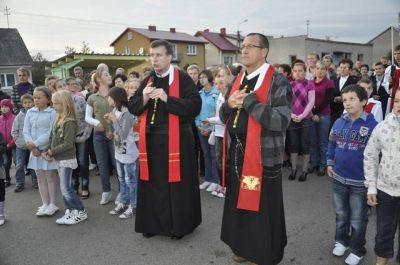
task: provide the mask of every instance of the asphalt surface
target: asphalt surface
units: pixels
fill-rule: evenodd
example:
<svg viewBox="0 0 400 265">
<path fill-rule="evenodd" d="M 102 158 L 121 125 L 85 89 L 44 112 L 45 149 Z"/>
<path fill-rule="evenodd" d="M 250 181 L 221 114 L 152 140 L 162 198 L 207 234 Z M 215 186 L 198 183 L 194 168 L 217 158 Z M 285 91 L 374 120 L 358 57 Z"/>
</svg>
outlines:
<svg viewBox="0 0 400 265">
<path fill-rule="evenodd" d="M 134 232 L 134 219 L 122 220 L 108 214 L 114 205 L 110 204 L 103 206 L 99 204 L 101 193 L 99 176 L 92 173 L 90 182 L 91 197 L 83 202 L 90 217 L 85 221 L 72 227 L 56 225 L 55 220 L 63 215 L 62 210 L 52 217 L 36 217 L 35 212 L 41 201 L 37 190 L 32 190 L 29 176 L 27 180 L 26 189 L 20 193 L 13 193 L 14 185 L 6 189 L 6 208 L 7 220 L 4 226 L 0 227 L 0 265 L 88 264 L 86 265 L 119 264 L 152 265 L 204 265 L 211 264 L 220 265 L 237 264 L 231 260 L 232 252 L 220 239 L 220 230 L 224 200 L 212 196 L 205 191 L 201 192 L 203 222 L 193 233 L 180 240 L 173 240 L 167 237 L 158 236 L 148 239 Z M 287 181 L 288 169 L 284 169 L 283 181 L 288 242 L 283 261 L 279 264 L 296 265 L 335 265 L 344 264 L 345 257 L 337 258 L 331 254 L 334 243 L 335 218 L 332 200 L 332 182 L 330 178 L 310 175 L 307 182 Z M 375 221 L 376 216 L 373 210 L 368 226 L 367 239 L 367 253 L 361 264 L 375 264 L 373 250 L 376 227 Z M 117 191 L 116 179 L 112 179 L 112 191 Z M 60 195 L 58 206 L 64 208 Z M 389 264 L 396 264 L 393 259 Z"/>
</svg>

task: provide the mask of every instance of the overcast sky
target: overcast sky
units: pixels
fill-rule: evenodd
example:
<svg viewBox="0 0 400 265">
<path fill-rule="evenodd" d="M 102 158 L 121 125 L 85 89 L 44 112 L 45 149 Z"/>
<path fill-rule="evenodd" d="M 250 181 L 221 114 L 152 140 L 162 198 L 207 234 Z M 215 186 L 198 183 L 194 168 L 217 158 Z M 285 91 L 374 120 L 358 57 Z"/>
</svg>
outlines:
<svg viewBox="0 0 400 265">
<path fill-rule="evenodd" d="M 47 0 L 0 0 L 0 8 L 3 14 L 6 5 L 11 9 L 9 19 L 11 28 L 17 28 L 22 36 L 31 54 L 42 52 L 48 60 L 52 60 L 64 55 L 65 46 L 71 46 L 80 49 L 82 41 L 86 41 L 95 52 L 106 53 L 112 53 L 112 49 L 109 45 L 127 26 L 146 28 L 150 25 L 156 25 L 158 29 L 166 30 L 173 26 L 178 31 L 193 34 L 197 31 L 208 28 L 212 31 L 218 31 L 222 27 L 226 27 L 229 34 L 237 31 L 239 22 L 249 19 L 238 28 L 244 33 L 259 32 L 276 37 L 306 34 L 306 20 L 310 20 L 309 32 L 311 37 L 322 38 L 329 36 L 334 40 L 358 42 L 365 43 L 390 26 L 399 26 L 398 16 L 400 9 L 400 0 L 335 0 L 331 1 L 313 0 L 274 0 L 201 0 L 172 1 L 162 0 L 120 0 L 116 1 L 104 0 L 71 0 L 67 1 Z M 0 14 L 0 27 L 7 27 L 6 16 Z"/>
</svg>

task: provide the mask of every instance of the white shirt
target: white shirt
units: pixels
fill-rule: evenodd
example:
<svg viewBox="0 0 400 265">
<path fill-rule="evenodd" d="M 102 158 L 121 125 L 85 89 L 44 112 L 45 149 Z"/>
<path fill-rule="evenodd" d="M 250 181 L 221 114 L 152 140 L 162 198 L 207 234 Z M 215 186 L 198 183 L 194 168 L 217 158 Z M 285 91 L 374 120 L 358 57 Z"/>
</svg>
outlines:
<svg viewBox="0 0 400 265">
<path fill-rule="evenodd" d="M 344 85 L 349 77 L 349 75 L 348 75 L 344 77 L 341 76 L 339 80 L 339 88 L 340 92 L 342 90 Z"/>
</svg>

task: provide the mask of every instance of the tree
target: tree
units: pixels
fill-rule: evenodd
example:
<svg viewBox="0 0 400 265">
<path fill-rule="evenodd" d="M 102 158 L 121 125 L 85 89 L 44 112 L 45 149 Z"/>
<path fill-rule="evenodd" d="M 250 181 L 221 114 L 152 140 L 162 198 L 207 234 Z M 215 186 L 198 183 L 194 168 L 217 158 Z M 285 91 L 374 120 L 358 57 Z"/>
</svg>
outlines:
<svg viewBox="0 0 400 265">
<path fill-rule="evenodd" d="M 71 54 L 76 53 L 76 49 L 70 46 L 66 46 L 65 49 L 65 54 L 67 55 Z"/>
<path fill-rule="evenodd" d="M 45 70 L 46 66 L 50 66 L 50 62 L 45 58 L 43 56 L 39 51 L 37 54 L 32 56 L 33 63 L 31 71 L 32 71 L 32 82 L 36 85 L 43 85 L 46 76 L 46 72 Z"/>
<path fill-rule="evenodd" d="M 89 43 L 88 43 L 84 41 L 82 41 L 81 53 L 84 54 L 92 54 L 95 52 L 89 47 Z"/>
</svg>

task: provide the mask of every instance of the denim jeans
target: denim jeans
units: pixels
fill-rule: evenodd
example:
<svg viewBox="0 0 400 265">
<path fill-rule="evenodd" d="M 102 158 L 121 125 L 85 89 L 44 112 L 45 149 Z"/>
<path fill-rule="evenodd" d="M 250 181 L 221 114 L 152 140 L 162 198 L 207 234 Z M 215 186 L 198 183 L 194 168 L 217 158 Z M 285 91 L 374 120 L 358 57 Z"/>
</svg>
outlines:
<svg viewBox="0 0 400 265">
<path fill-rule="evenodd" d="M 16 155 L 15 146 L 14 148 L 9 149 L 8 148 L 4 154 L 3 152 L 3 164 L 6 175 L 6 182 L 11 182 L 10 171 L 11 166 L 13 159 L 15 164 L 16 159 L 15 157 Z"/>
<path fill-rule="evenodd" d="M 84 207 L 80 199 L 76 193 L 73 187 L 72 182 L 72 170 L 71 168 L 59 167 L 58 172 L 60 180 L 60 187 L 66 209 L 75 210 L 84 210 Z"/>
<path fill-rule="evenodd" d="M 375 238 L 375 246 L 374 250 L 376 255 L 381 257 L 391 259 L 394 255 L 394 240 L 396 232 L 398 220 L 400 213 L 400 197 L 393 197 L 386 193 L 382 191 L 378 190 L 377 199 L 378 203 L 376 207 L 377 215 L 377 234 Z"/>
<path fill-rule="evenodd" d="M 79 180 L 81 177 L 82 181 L 82 191 L 88 191 L 89 189 L 89 158 L 87 146 L 86 142 L 82 142 L 84 143 L 76 143 L 76 155 L 78 164 L 78 168 L 74 170 L 73 169 L 72 178 L 73 186 L 76 191 L 80 190 L 79 189 L 80 184 Z"/>
<path fill-rule="evenodd" d="M 310 165 L 312 168 L 317 167 L 321 170 L 325 170 L 327 165 L 326 160 L 326 154 L 327 150 L 329 133 L 330 119 L 330 115 L 319 115 L 320 121 L 318 122 L 312 122 L 309 132 L 310 144 Z"/>
<path fill-rule="evenodd" d="M 115 163 L 115 158 L 113 141 L 108 139 L 103 132 L 95 132 L 93 138 L 93 143 L 96 155 L 97 163 L 101 179 L 102 187 L 103 192 L 111 192 L 110 175 L 110 161 L 115 169 L 116 168 Z"/>
<path fill-rule="evenodd" d="M 217 162 L 215 150 L 213 145 L 208 144 L 208 136 L 199 135 L 200 143 L 203 153 L 204 157 L 205 169 L 205 180 L 212 183 L 219 183 L 219 179 L 217 167 Z"/>
<path fill-rule="evenodd" d="M 336 211 L 336 229 L 335 240 L 345 246 L 348 246 L 352 253 L 358 256 L 364 256 L 366 252 L 365 246 L 366 240 L 365 236 L 368 222 L 367 209 L 367 189 L 364 187 L 360 187 L 343 184 L 334 179 L 333 186 L 334 193 L 333 194 L 335 213 Z"/>
<path fill-rule="evenodd" d="M 135 163 L 125 164 L 120 162 L 116 160 L 117 171 L 119 180 L 120 198 L 120 203 L 126 204 L 129 198 L 131 208 L 136 208 L 137 196 L 137 181 L 138 183 L 136 172 L 137 165 L 138 159 Z"/>
<path fill-rule="evenodd" d="M 15 174 L 16 180 L 16 186 L 19 187 L 24 187 L 25 177 L 25 161 L 26 153 L 29 152 L 25 149 L 20 148 L 16 147 L 16 153 L 15 160 L 16 170 Z M 32 184 L 33 185 L 37 186 L 37 178 L 36 174 L 34 170 L 31 170 L 31 174 Z"/>
</svg>

